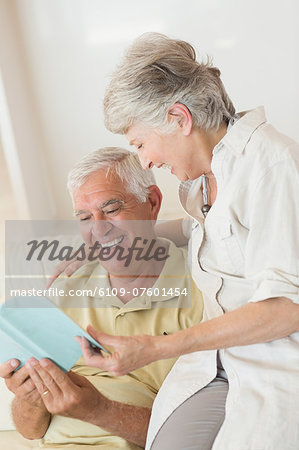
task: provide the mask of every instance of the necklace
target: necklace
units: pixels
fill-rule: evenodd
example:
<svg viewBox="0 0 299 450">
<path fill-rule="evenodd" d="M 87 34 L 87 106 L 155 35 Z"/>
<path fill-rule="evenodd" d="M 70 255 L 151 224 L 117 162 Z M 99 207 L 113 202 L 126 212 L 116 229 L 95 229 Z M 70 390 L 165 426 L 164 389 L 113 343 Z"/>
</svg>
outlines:
<svg viewBox="0 0 299 450">
<path fill-rule="evenodd" d="M 208 189 L 207 180 L 205 175 L 202 175 L 202 190 L 203 202 L 203 206 L 200 208 L 203 214 L 205 218 L 207 214 L 211 207 L 208 202 Z"/>
</svg>

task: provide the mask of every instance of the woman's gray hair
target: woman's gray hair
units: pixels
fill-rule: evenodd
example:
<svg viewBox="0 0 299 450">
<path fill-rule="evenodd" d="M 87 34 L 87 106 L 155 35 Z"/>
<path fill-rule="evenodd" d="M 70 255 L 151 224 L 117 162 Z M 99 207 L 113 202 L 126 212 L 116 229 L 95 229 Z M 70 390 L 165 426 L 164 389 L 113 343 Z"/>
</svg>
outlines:
<svg viewBox="0 0 299 450">
<path fill-rule="evenodd" d="M 197 63 L 195 49 L 187 42 L 168 38 L 167 36 L 157 33 L 145 33 L 138 38 L 128 50 L 122 62 L 117 68 L 105 93 L 104 104 L 105 126 L 114 133 L 125 134 L 134 123 L 140 123 L 165 133 L 173 132 L 174 125 L 168 122 L 168 111 L 174 103 L 184 104 L 192 114 L 193 126 L 202 128 L 206 130 L 215 127 L 217 130 L 223 121 L 228 122 L 235 112 L 235 108 L 227 94 L 220 78 L 220 70 L 212 66 L 209 60 L 205 63 Z"/>
<path fill-rule="evenodd" d="M 137 154 L 125 149 L 117 147 L 106 147 L 92 152 L 83 157 L 74 167 L 69 173 L 68 177 L 67 186 L 72 197 L 74 191 L 82 185 L 92 173 L 102 169 L 106 169 L 106 174 L 107 178 L 111 171 L 119 176 L 122 181 L 126 183 L 129 192 L 135 196 L 140 203 L 145 202 L 149 193 L 149 187 L 156 184 L 154 175 L 151 170 L 144 170 L 141 165 Z"/>
</svg>

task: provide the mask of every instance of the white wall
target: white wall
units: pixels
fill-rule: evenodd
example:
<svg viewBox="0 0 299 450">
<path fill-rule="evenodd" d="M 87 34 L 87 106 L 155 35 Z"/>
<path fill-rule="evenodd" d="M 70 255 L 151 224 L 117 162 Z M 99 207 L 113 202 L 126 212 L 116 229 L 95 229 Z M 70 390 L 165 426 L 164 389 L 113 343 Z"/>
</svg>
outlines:
<svg viewBox="0 0 299 450">
<path fill-rule="evenodd" d="M 0 378 L 0 397 L 1 401 L 0 414 L 0 431 L 5 430 L 13 430 L 15 427 L 12 420 L 10 409 L 11 402 L 14 396 L 7 388 L 5 384 L 3 379 Z M 0 441 L 1 439 L 1 433 L 0 435 Z M 1 447 L 1 441 L 0 443 L 0 449 Z"/>
<path fill-rule="evenodd" d="M 10 54 L 10 58 L 2 58 L 1 64 L 7 64 L 13 57 L 17 58 L 19 76 L 24 76 L 30 89 L 31 108 L 36 116 L 31 123 L 31 128 L 38 128 L 40 147 L 39 161 L 33 160 L 32 149 L 29 141 L 22 146 L 23 161 L 25 154 L 31 165 L 27 171 L 35 190 L 40 186 L 39 199 L 45 199 L 39 214 L 31 207 L 33 217 L 69 217 L 71 210 L 65 187 L 66 174 L 73 164 L 87 152 L 104 145 L 119 145 L 128 146 L 124 137 L 111 135 L 104 127 L 101 103 L 110 75 L 124 50 L 138 35 L 146 31 L 157 31 L 193 42 L 201 56 L 208 54 L 214 56 L 214 63 L 221 68 L 224 82 L 239 111 L 265 103 L 267 116 L 279 129 L 298 140 L 299 134 L 297 107 L 299 100 L 298 80 L 299 76 L 299 2 L 295 0 L 252 0 L 248 1 L 240 0 L 153 0 L 149 2 L 134 0 L 121 1 L 85 0 L 0 0 L 0 3 L 10 4 L 11 30 L 1 29 L 2 39 L 18 36 L 19 42 L 18 55 Z M 158 180 L 164 195 L 163 216 L 180 214 L 176 196 L 177 181 L 165 171 L 158 171 Z M 11 100 L 15 94 L 11 86 L 7 93 L 11 106 L 12 122 L 18 114 L 17 107 Z M 40 177 L 42 165 L 46 165 L 46 173 Z M 32 176 L 32 166 L 36 172 L 36 177 Z M 52 196 L 55 206 L 50 205 Z M 46 194 L 47 186 L 51 192 Z"/>
<path fill-rule="evenodd" d="M 0 43 L 0 138 L 8 169 L 11 175 L 13 191 L 15 195 L 20 218 L 28 219 L 32 217 L 42 218 L 49 214 L 54 215 L 54 205 L 46 173 L 47 171 L 44 159 L 46 145 L 43 136 L 39 110 L 36 106 L 35 98 L 36 94 L 35 87 L 32 81 L 32 69 L 27 58 L 26 47 L 14 7 L 14 1 L 0 0 L 0 28 L 1 32 Z"/>
</svg>

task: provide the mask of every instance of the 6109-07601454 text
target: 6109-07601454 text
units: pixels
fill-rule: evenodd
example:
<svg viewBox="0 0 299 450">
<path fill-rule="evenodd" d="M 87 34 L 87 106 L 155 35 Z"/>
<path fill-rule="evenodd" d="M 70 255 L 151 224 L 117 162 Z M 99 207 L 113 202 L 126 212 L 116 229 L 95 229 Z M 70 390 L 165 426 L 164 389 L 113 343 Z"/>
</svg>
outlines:
<svg viewBox="0 0 299 450">
<path fill-rule="evenodd" d="M 38 289 L 34 288 L 26 289 L 12 289 L 9 294 L 13 297 L 38 297 L 42 296 L 51 297 L 64 297 L 68 296 L 73 297 L 81 297 L 88 296 L 93 297 L 97 296 L 104 297 L 120 297 L 131 294 L 135 297 L 143 296 L 154 297 L 182 296 L 187 296 L 188 294 L 187 288 L 174 287 L 168 288 L 164 288 L 155 287 L 151 288 L 139 287 L 140 288 L 135 287 L 130 291 L 124 288 L 115 288 L 105 287 L 107 288 L 96 287 L 93 289 L 72 289 L 66 290 L 55 287 L 51 287 L 47 289 Z"/>
</svg>

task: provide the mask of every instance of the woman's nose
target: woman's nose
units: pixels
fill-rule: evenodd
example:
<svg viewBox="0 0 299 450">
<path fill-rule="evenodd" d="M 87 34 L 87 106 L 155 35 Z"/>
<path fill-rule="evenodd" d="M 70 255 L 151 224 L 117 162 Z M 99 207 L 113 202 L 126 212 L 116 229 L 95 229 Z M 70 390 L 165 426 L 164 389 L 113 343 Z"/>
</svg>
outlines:
<svg viewBox="0 0 299 450">
<path fill-rule="evenodd" d="M 141 157 L 140 155 L 139 157 L 140 161 L 143 169 L 147 170 L 151 169 L 154 165 L 153 164 L 149 159 Z"/>
</svg>

